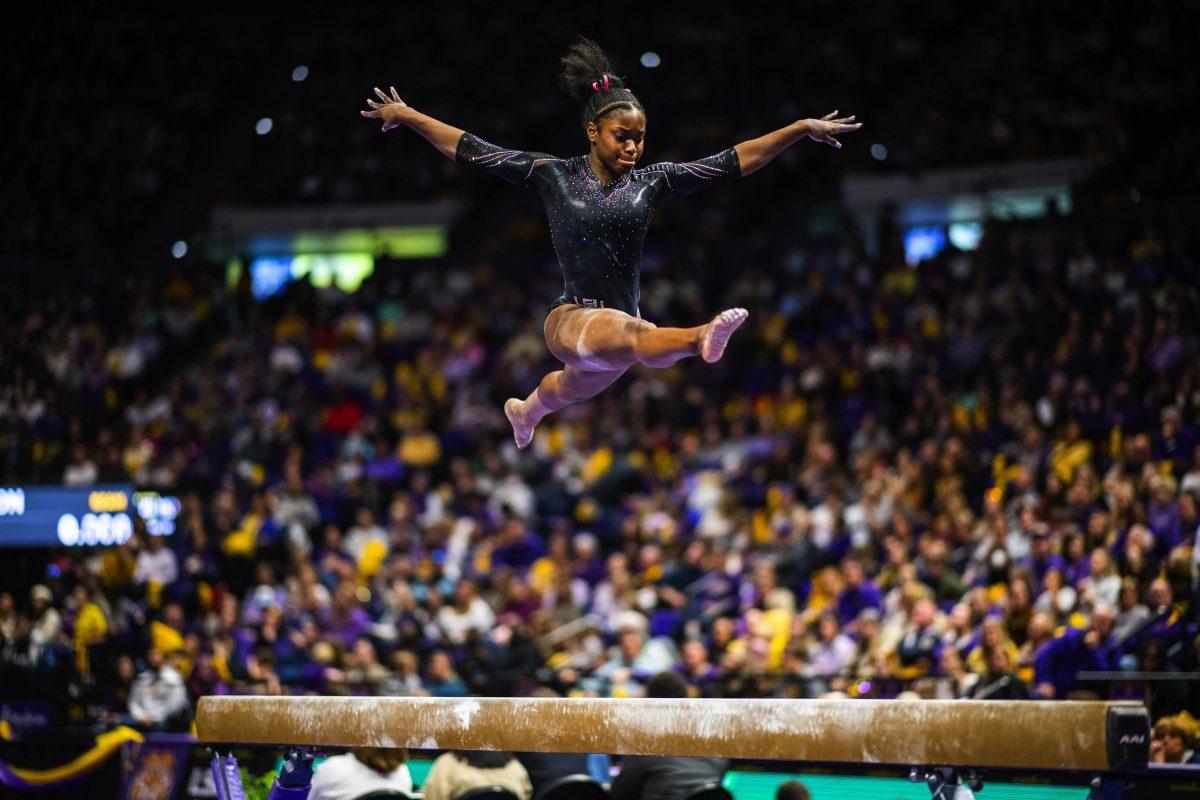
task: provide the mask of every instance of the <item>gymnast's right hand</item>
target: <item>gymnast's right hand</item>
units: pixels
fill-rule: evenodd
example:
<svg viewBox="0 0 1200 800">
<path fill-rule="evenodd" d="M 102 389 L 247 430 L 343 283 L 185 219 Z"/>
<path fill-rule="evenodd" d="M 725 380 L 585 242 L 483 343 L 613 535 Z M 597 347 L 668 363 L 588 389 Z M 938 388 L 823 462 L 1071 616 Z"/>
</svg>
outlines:
<svg viewBox="0 0 1200 800">
<path fill-rule="evenodd" d="M 834 138 L 837 135 L 848 133 L 858 130 L 862 123 L 856 123 L 854 115 L 848 117 L 836 118 L 837 110 L 818 119 L 806 119 L 806 135 L 815 141 L 826 143 L 838 149 L 842 146 L 840 141 Z"/>
<path fill-rule="evenodd" d="M 395 88 L 390 86 L 391 92 L 390 96 L 375 86 L 375 92 L 382 101 L 381 103 L 369 98 L 366 102 L 372 109 L 360 111 L 361 115 L 368 118 L 382 119 L 382 131 L 386 132 L 402 124 L 404 112 L 409 108 L 399 96 Z"/>
</svg>

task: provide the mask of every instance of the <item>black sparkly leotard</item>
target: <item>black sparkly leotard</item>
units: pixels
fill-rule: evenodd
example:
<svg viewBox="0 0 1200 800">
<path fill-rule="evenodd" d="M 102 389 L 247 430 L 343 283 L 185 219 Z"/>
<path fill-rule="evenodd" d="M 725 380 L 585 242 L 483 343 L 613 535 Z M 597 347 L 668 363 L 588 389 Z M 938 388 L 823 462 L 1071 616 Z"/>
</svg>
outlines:
<svg viewBox="0 0 1200 800">
<path fill-rule="evenodd" d="M 655 204 L 664 197 L 689 194 L 722 178 L 741 175 L 737 152 L 732 147 L 702 160 L 685 163 L 659 163 L 630 171 L 608 185 L 602 184 L 593 173 L 586 156 L 562 159 L 540 153 L 502 149 L 465 132 L 457 145 L 456 161 L 480 167 L 510 182 L 537 189 L 547 211 L 553 245 L 564 275 L 564 292 L 551 307 L 573 302 L 586 307 L 614 308 L 634 316 L 639 316 L 640 267 L 643 245 Z"/>
</svg>

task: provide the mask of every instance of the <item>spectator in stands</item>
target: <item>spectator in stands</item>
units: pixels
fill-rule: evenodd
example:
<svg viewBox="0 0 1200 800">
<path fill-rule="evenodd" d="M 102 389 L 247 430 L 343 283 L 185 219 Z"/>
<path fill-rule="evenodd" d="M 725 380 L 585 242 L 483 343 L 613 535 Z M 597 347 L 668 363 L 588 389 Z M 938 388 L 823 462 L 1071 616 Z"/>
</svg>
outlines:
<svg viewBox="0 0 1200 800">
<path fill-rule="evenodd" d="M 1035 602 L 1034 607 L 1035 611 L 1048 614 L 1060 622 L 1067 622 L 1071 615 L 1075 611 L 1078 600 L 1078 594 L 1074 587 L 1067 584 L 1062 570 L 1053 567 L 1045 571 L 1042 580 L 1042 585 L 1044 589 Z"/>
<path fill-rule="evenodd" d="M 775 800 L 812 800 L 812 796 L 807 786 L 803 783 L 797 780 L 788 780 L 779 785 L 776 791 Z"/>
<path fill-rule="evenodd" d="M 9 591 L 0 592 L 0 645 L 7 641 L 11 641 L 15 636 L 17 617 L 13 595 Z"/>
<path fill-rule="evenodd" d="M 708 687 L 716 678 L 719 671 L 716 665 L 710 663 L 708 650 L 703 641 L 696 639 L 692 639 L 685 642 L 682 648 L 682 660 L 673 668 L 678 672 L 691 684 L 698 687 Z"/>
<path fill-rule="evenodd" d="M 364 565 L 364 558 L 370 557 L 373 562 L 380 562 L 386 555 L 389 545 L 388 533 L 376 523 L 372 511 L 364 506 L 356 512 L 355 525 L 347 530 L 343 547 L 357 565 Z"/>
<path fill-rule="evenodd" d="M 623 618 L 617 638 L 617 644 L 609 650 L 609 658 L 596 672 L 598 677 L 611 681 L 614 685 L 632 682 L 641 683 L 657 673 L 670 668 L 675 662 L 676 655 L 670 640 L 663 637 L 648 637 L 646 633 L 646 619 L 635 613 L 631 613 Z"/>
<path fill-rule="evenodd" d="M 1150 762 L 1155 763 L 1178 764 L 1200 764 L 1200 755 L 1193 750 L 1195 739 L 1195 730 L 1182 722 L 1178 717 L 1163 717 L 1153 725 L 1150 749 Z"/>
<path fill-rule="evenodd" d="M 186 726 L 190 705 L 183 679 L 174 668 L 166 664 L 163 653 L 153 649 L 147 652 L 145 669 L 134 680 L 130 693 L 128 711 L 128 722 L 143 730 L 174 730 Z"/>
<path fill-rule="evenodd" d="M 469 689 L 455 670 L 450 656 L 444 651 L 435 651 L 429 655 L 425 686 L 431 696 L 436 697 L 455 697 L 466 696 L 470 694 Z"/>
<path fill-rule="evenodd" d="M 1179 641 L 1184 634 L 1185 628 L 1182 621 L 1181 609 L 1176 606 L 1174 590 L 1170 581 L 1165 578 L 1157 578 L 1151 582 L 1147 593 L 1148 605 L 1153 609 L 1158 618 L 1136 633 L 1127 644 L 1128 647 L 1135 647 L 1145 642 L 1156 641 L 1165 648 Z"/>
<path fill-rule="evenodd" d="M 975 685 L 968 696 L 975 699 L 1008 700 L 1029 699 L 1030 693 L 1028 685 L 1018 677 L 1015 664 L 1010 661 L 1010 652 L 1001 646 L 991 650 L 988 655 L 988 670 Z"/>
<path fill-rule="evenodd" d="M 700 757 L 626 756 L 621 760 L 620 771 L 612 783 L 610 794 L 613 800 L 678 800 L 699 787 L 709 783 L 719 783 L 728 767 L 728 759 Z M 681 698 L 688 696 L 688 686 L 681 676 L 673 672 L 664 672 L 654 676 L 646 686 L 646 697 L 663 698 Z"/>
<path fill-rule="evenodd" d="M 878 588 L 865 579 L 863 564 L 859 559 L 851 557 L 844 562 L 842 570 L 844 587 L 837 599 L 838 619 L 842 625 L 849 625 L 866 608 L 882 609 L 882 596 Z"/>
<path fill-rule="evenodd" d="M 980 626 L 979 644 L 970 651 L 967 657 L 967 668 L 976 674 L 983 675 L 987 673 L 992 651 L 996 649 L 1003 649 L 1007 651 L 1010 663 L 1017 663 L 1019 656 L 1019 650 L 1011 639 L 1000 618 L 992 615 L 984 618 Z"/>
<path fill-rule="evenodd" d="M 1030 545 L 1030 554 L 1023 565 L 1031 573 L 1038 588 L 1044 591 L 1049 589 L 1046 582 L 1047 574 L 1051 571 L 1056 571 L 1058 583 L 1056 588 L 1063 585 L 1066 565 L 1061 556 L 1055 552 L 1055 538 L 1051 530 L 1045 525 L 1039 524 L 1034 529 Z"/>
<path fill-rule="evenodd" d="M 1097 547 L 1089 556 L 1088 575 L 1079 582 L 1080 599 L 1084 607 L 1090 610 L 1098 604 L 1117 608 L 1122 582 L 1107 550 Z"/>
<path fill-rule="evenodd" d="M 471 789 L 493 786 L 499 786 L 511 792 L 520 800 L 529 800 L 532 795 L 532 786 L 529 775 L 521 763 L 513 754 L 502 751 L 448 751 L 435 759 L 422 789 L 425 800 L 453 800 Z"/>
<path fill-rule="evenodd" d="M 99 475 L 98 467 L 89 456 L 86 446 L 82 443 L 77 443 L 72 448 L 71 463 L 63 470 L 62 481 L 65 486 L 90 486 L 97 482 Z"/>
<path fill-rule="evenodd" d="M 856 622 L 854 637 L 857 643 L 858 650 L 850 670 L 858 677 L 871 677 L 877 674 L 884 674 L 890 671 L 887 661 L 889 654 L 884 650 L 889 644 L 885 642 L 880 630 L 880 615 L 877 609 L 867 608 L 861 612 Z"/>
<path fill-rule="evenodd" d="M 830 677 L 842 675 L 853 661 L 856 651 L 854 640 L 839 631 L 837 616 L 832 611 L 821 614 L 816 623 L 814 632 L 816 639 L 809 657 L 809 674 L 818 677 Z"/>
<path fill-rule="evenodd" d="M 178 564 L 175 553 L 169 548 L 162 537 L 143 532 L 137 535 L 137 557 L 133 580 L 140 585 L 153 585 L 161 588 L 171 585 L 178 576 Z"/>
<path fill-rule="evenodd" d="M 313 776 L 308 797 L 312 800 L 353 800 L 369 793 L 389 790 L 411 795 L 413 788 L 412 778 L 407 764 L 407 753 L 404 749 L 354 748 L 348 753 L 329 757 L 318 766 Z"/>
<path fill-rule="evenodd" d="M 31 641 L 34 646 L 45 647 L 57 642 L 62 629 L 62 618 L 59 612 L 53 605 L 53 595 L 49 588 L 41 583 L 33 587 L 30 592 L 31 606 L 30 620 L 31 624 L 30 635 Z"/>
<path fill-rule="evenodd" d="M 486 601 L 478 596 L 477 587 L 474 581 L 464 578 L 455 585 L 452 601 L 438 612 L 437 622 L 448 641 L 454 644 L 462 644 L 466 639 L 468 631 L 487 633 L 495 623 L 495 613 Z"/>
<path fill-rule="evenodd" d="M 1035 658 L 1035 682 L 1038 695 L 1045 698 L 1065 698 L 1074 687 L 1076 673 L 1083 671 L 1112 671 L 1118 668 L 1118 654 L 1113 646 L 1111 635 L 1114 613 L 1110 607 L 1098 606 L 1093 613 L 1089 628 L 1085 630 L 1071 629 L 1044 645 Z"/>
<path fill-rule="evenodd" d="M 945 646 L 941 649 L 940 664 L 940 672 L 947 680 L 938 685 L 945 688 L 940 696 L 944 699 L 955 699 L 972 696 L 975 687 L 980 681 L 982 676 L 966 670 L 961 654 L 956 647 Z"/>
<path fill-rule="evenodd" d="M 419 672 L 418 660 L 413 652 L 405 650 L 398 650 L 391 655 L 391 671 L 379 686 L 379 694 L 397 696 L 413 696 L 426 694 Z"/>
<path fill-rule="evenodd" d="M 112 674 L 105 680 L 103 703 L 105 711 L 104 720 L 106 724 L 111 725 L 119 724 L 128 712 L 130 699 L 134 683 L 137 676 L 135 663 L 129 655 L 122 655 L 116 660 Z"/>
<path fill-rule="evenodd" d="M 923 598 L 914 603 L 910 617 L 910 623 L 897 648 L 897 656 L 902 667 L 913 669 L 922 675 L 931 671 L 937 663 L 937 657 L 943 633 L 936 624 L 937 618 L 937 610 L 932 600 Z"/>
<path fill-rule="evenodd" d="M 1140 602 L 1138 586 L 1136 579 L 1129 577 L 1124 577 L 1121 581 L 1114 621 L 1113 635 L 1114 639 L 1120 642 L 1125 642 L 1151 615 L 1150 609 Z"/>
<path fill-rule="evenodd" d="M 352 647 L 354 642 L 368 633 L 370 626 L 370 618 L 367 612 L 361 605 L 359 598 L 359 590 L 347 579 L 339 585 L 333 597 L 330 614 L 325 624 L 326 628 L 333 638 L 346 648 Z"/>
</svg>

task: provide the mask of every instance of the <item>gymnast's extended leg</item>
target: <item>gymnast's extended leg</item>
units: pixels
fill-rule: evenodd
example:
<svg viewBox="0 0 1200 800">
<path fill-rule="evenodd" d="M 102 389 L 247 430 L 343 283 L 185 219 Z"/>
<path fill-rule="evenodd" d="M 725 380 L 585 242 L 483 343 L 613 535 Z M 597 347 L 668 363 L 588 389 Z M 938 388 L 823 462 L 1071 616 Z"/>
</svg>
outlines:
<svg viewBox="0 0 1200 800">
<path fill-rule="evenodd" d="M 584 371 L 566 364 L 562 369 L 547 374 L 525 402 L 511 397 L 505 404 L 504 410 L 514 430 L 514 437 L 519 448 L 527 447 L 532 438 L 535 427 L 546 415 L 572 404 L 594 397 L 610 385 L 623 374 L 625 370 L 596 371 Z"/>
</svg>

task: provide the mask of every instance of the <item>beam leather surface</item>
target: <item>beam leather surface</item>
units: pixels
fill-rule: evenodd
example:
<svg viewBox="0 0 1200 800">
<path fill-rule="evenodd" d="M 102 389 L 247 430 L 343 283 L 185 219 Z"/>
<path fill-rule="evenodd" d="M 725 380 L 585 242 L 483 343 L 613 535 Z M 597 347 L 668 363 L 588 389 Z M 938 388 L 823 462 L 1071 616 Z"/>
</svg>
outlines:
<svg viewBox="0 0 1200 800">
<path fill-rule="evenodd" d="M 236 744 L 403 747 L 412 748 L 705 756 L 864 764 L 963 766 L 1023 769 L 1107 770 L 1106 717 L 1111 702 L 664 699 L 253 697 L 202 697 L 196 716 L 197 736 L 205 743 Z"/>
</svg>

